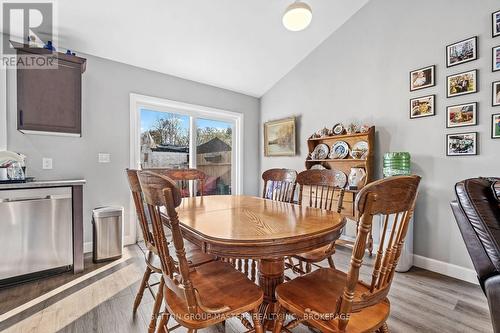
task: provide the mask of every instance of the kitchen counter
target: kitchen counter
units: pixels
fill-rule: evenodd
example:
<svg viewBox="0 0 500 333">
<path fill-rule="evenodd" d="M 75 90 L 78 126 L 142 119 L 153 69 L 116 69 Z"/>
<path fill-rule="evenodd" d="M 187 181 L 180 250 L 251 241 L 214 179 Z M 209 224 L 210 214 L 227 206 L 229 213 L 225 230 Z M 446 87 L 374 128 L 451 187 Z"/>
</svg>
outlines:
<svg viewBox="0 0 500 333">
<path fill-rule="evenodd" d="M 0 190 L 31 188 L 57 187 L 71 186 L 75 186 L 84 185 L 86 182 L 86 180 L 78 179 L 80 180 L 52 180 L 40 181 L 36 180 L 31 182 L 19 183 L 0 184 Z"/>
</svg>

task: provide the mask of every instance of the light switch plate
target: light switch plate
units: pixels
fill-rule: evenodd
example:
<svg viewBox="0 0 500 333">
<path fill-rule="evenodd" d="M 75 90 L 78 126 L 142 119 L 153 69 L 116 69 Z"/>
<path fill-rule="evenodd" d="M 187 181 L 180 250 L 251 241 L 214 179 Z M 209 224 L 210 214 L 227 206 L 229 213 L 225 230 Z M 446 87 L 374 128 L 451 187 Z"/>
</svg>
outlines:
<svg viewBox="0 0 500 333">
<path fill-rule="evenodd" d="M 101 163 L 110 163 L 110 154 L 108 153 L 99 153 L 98 156 L 98 162 Z"/>
<path fill-rule="evenodd" d="M 47 170 L 53 169 L 53 162 L 52 158 L 42 158 L 42 169 Z"/>
</svg>

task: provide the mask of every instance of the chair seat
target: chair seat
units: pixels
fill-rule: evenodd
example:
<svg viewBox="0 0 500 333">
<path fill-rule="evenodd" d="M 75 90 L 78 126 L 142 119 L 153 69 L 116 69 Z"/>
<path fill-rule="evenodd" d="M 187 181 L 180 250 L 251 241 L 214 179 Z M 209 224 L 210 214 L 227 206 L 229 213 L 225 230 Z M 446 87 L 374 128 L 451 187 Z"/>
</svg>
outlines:
<svg viewBox="0 0 500 333">
<path fill-rule="evenodd" d="M 188 313 L 186 302 L 170 289 L 166 288 L 165 295 L 169 312 L 177 321 L 184 326 L 197 329 L 207 327 L 223 321 L 229 316 L 235 315 L 251 311 L 260 305 L 263 299 L 263 292 L 257 285 L 252 282 L 242 273 L 236 270 L 228 263 L 219 261 L 215 261 L 196 267 L 190 274 L 190 278 L 194 287 L 198 290 L 202 302 L 205 307 L 216 308 L 227 306 L 231 309 L 222 315 L 217 315 L 205 313 L 201 316 L 193 316 Z"/>
<path fill-rule="evenodd" d="M 319 313 L 335 313 L 337 301 L 342 294 L 346 283 L 347 275 L 343 272 L 334 269 L 326 268 L 322 268 L 303 276 L 298 277 L 277 287 L 276 292 L 276 296 L 280 304 L 290 312 L 302 317 L 305 313 L 305 309 L 310 309 Z M 377 304 L 363 309 L 359 312 L 351 314 L 347 327 L 346 332 L 371 332 L 377 329 L 385 322 L 389 315 L 390 309 L 389 301 L 386 299 L 382 302 Z M 326 321 L 318 319 L 309 322 L 324 332 L 338 332 L 338 320 Z M 368 291 L 367 287 L 358 282 L 355 292 L 354 299 L 359 301 L 362 293 Z"/>
<path fill-rule="evenodd" d="M 188 262 L 191 267 L 195 267 L 216 260 L 215 256 L 211 255 L 204 252 L 195 244 L 185 240 L 184 243 L 186 251 L 186 258 Z M 175 248 L 172 242 L 169 246 L 169 251 L 175 259 Z"/>
<path fill-rule="evenodd" d="M 316 249 L 295 255 L 293 257 L 300 260 L 307 262 L 318 262 L 322 261 L 333 254 L 332 246 L 331 245 L 327 245 Z"/>
</svg>

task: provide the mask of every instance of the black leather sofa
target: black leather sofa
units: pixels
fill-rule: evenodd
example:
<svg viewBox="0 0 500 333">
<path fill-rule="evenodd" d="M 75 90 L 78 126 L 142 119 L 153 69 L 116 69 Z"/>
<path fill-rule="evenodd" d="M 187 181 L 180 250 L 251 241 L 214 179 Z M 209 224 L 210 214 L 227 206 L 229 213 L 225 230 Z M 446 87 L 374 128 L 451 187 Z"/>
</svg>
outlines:
<svg viewBox="0 0 500 333">
<path fill-rule="evenodd" d="M 500 198 L 500 178 L 474 178 L 465 180 L 456 184 L 455 189 L 457 199 L 451 203 L 452 209 L 466 246 L 478 276 L 479 282 L 487 298 L 493 327 L 495 333 L 500 333 Z"/>
</svg>

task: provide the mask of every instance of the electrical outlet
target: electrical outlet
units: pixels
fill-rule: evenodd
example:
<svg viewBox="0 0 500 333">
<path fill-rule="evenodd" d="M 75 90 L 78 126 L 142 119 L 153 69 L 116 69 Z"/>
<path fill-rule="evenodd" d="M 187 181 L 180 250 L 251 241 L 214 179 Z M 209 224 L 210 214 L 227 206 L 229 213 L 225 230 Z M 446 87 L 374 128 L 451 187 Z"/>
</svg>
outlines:
<svg viewBox="0 0 500 333">
<path fill-rule="evenodd" d="M 42 169 L 49 170 L 49 169 L 53 169 L 53 162 L 52 158 L 43 158 L 42 161 Z"/>
<path fill-rule="evenodd" d="M 101 163 L 110 163 L 110 154 L 108 153 L 99 153 L 98 156 L 98 162 Z"/>
</svg>

